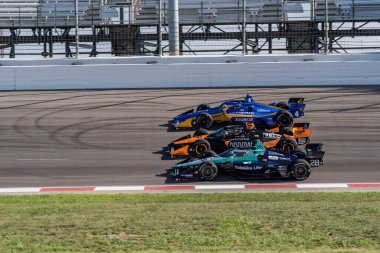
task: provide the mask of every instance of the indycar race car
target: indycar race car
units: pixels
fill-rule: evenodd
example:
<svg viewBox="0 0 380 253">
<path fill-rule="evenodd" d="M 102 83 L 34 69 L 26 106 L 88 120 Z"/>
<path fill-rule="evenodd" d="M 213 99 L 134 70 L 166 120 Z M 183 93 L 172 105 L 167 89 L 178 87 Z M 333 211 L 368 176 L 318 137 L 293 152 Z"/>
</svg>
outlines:
<svg viewBox="0 0 380 253">
<path fill-rule="evenodd" d="M 239 124 L 243 124 L 246 122 L 253 122 L 256 126 L 265 128 L 282 127 L 291 127 L 293 124 L 293 119 L 298 118 L 304 115 L 304 110 L 305 106 L 303 98 L 290 98 L 287 103 L 281 102 L 267 105 L 255 102 L 251 96 L 247 94 L 245 100 L 240 100 L 224 101 L 220 106 L 211 108 L 207 104 L 202 104 L 197 107 L 196 112 L 192 109 L 173 118 L 172 122 L 171 122 L 175 129 L 190 128 L 200 128 L 209 129 L 214 122 L 226 122 Z"/>
<path fill-rule="evenodd" d="M 300 181 L 308 178 L 311 173 L 311 167 L 317 167 L 323 164 L 323 157 L 325 152 L 321 150 L 323 144 L 307 144 L 305 148 L 305 152 L 294 155 L 288 155 L 281 153 L 267 150 L 258 139 L 254 148 L 242 150 L 238 149 L 230 149 L 218 155 L 203 159 L 198 159 L 190 158 L 173 166 L 171 170 L 172 176 L 177 179 L 197 179 L 210 181 L 214 179 L 218 174 L 222 172 L 234 175 L 239 178 L 264 177 L 271 177 L 288 178 Z"/>
<path fill-rule="evenodd" d="M 193 136 L 187 135 L 172 142 L 168 146 L 170 149 L 170 157 L 184 156 L 202 157 L 206 150 L 214 150 L 217 154 L 232 148 L 240 148 L 242 149 L 251 148 L 257 138 L 263 142 L 264 147 L 268 149 L 272 148 L 284 152 L 290 153 L 296 149 L 298 145 L 302 145 L 310 142 L 310 137 L 311 131 L 309 128 L 310 123 L 295 123 L 291 129 L 282 129 L 276 128 L 269 130 L 256 129 L 252 123 L 246 123 L 246 126 L 239 125 L 227 126 L 209 134 L 206 130 L 202 129 L 196 130 Z"/>
</svg>

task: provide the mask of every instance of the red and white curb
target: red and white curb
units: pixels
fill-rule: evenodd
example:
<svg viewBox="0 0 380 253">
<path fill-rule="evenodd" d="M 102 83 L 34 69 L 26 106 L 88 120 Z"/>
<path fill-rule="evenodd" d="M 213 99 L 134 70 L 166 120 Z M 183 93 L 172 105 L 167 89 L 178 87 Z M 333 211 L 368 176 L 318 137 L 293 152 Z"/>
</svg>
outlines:
<svg viewBox="0 0 380 253">
<path fill-rule="evenodd" d="M 380 183 L 311 183 L 309 184 L 226 184 L 192 185 L 161 185 L 139 186 L 99 186 L 93 187 L 89 186 L 81 187 L 40 187 L 18 188 L 0 188 L 0 193 L 43 193 L 66 192 L 111 192 L 115 191 L 122 192 L 140 192 L 181 191 L 188 191 L 227 190 L 266 190 L 289 189 L 350 189 L 354 188 L 371 189 L 380 188 Z"/>
</svg>

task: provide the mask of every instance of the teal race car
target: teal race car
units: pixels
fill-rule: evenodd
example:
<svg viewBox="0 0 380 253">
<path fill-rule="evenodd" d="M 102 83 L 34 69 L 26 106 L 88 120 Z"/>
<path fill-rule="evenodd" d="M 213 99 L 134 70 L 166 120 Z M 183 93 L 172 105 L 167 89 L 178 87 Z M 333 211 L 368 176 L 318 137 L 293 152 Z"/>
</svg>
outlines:
<svg viewBox="0 0 380 253">
<path fill-rule="evenodd" d="M 172 167 L 171 172 L 172 176 L 177 179 L 197 179 L 209 181 L 215 179 L 221 173 L 231 174 L 239 178 L 269 177 L 280 178 L 288 178 L 299 181 L 307 179 L 311 173 L 311 167 L 317 167 L 323 164 L 323 157 L 325 153 L 322 149 L 322 144 L 318 143 L 312 144 L 307 144 L 304 151 L 293 152 L 293 154 L 289 155 L 273 151 L 266 150 L 261 141 L 257 140 L 253 148 L 244 150 L 236 149 L 230 149 L 218 155 L 215 154 L 209 158 L 199 159 L 190 158 L 178 163 Z"/>
</svg>

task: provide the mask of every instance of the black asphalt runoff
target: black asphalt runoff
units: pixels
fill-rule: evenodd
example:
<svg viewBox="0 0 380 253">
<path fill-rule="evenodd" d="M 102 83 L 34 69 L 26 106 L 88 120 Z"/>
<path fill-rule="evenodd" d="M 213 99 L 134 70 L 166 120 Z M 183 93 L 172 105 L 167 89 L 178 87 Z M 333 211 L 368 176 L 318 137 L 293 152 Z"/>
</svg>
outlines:
<svg viewBox="0 0 380 253">
<path fill-rule="evenodd" d="M 380 86 L 356 86 L 352 87 L 298 88 L 292 87 L 278 88 L 198 89 L 71 91 L 41 91 L 3 92 L 0 96 L 0 187 L 86 186 L 141 185 L 174 184 L 194 184 L 194 182 L 173 182 L 166 177 L 165 170 L 178 161 L 169 159 L 162 154 L 162 146 L 192 131 L 173 132 L 167 131 L 167 122 L 174 116 L 203 103 L 218 105 L 222 100 L 242 98 L 249 92 L 257 101 L 264 103 L 286 101 L 290 97 L 304 97 L 306 105 L 305 116 L 296 122 L 311 122 L 312 142 L 323 142 L 326 153 L 324 166 L 312 169 L 312 176 L 304 183 L 317 183 L 380 182 Z M 287 183 L 287 180 L 248 180 L 240 181 L 228 176 L 221 176 L 214 182 L 202 182 L 202 184 L 271 183 Z"/>
</svg>

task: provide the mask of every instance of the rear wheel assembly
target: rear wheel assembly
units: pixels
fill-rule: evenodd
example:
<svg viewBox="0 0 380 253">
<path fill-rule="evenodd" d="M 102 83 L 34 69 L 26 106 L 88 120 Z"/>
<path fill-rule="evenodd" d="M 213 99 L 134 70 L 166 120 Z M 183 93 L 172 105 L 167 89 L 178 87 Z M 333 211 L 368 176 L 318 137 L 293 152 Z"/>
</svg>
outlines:
<svg viewBox="0 0 380 253">
<path fill-rule="evenodd" d="M 284 111 L 283 111 L 278 113 L 275 119 L 275 122 L 276 126 L 281 127 L 279 128 L 292 127 L 293 125 L 293 117 L 290 112 Z"/>
<path fill-rule="evenodd" d="M 295 140 L 294 140 L 290 138 L 282 138 L 278 143 L 276 148 L 282 152 L 290 154 L 299 147 L 298 146 L 298 145 Z"/>
<path fill-rule="evenodd" d="M 299 181 L 305 180 L 306 179 L 310 176 L 311 172 L 311 168 L 308 162 L 302 159 L 298 159 L 291 167 L 290 171 L 290 175 L 292 179 Z"/>
<path fill-rule="evenodd" d="M 211 146 L 210 145 L 208 141 L 203 139 L 200 139 L 195 142 L 194 142 L 189 151 L 189 154 L 194 157 L 200 157 L 201 155 L 201 154 L 210 149 Z"/>
</svg>

